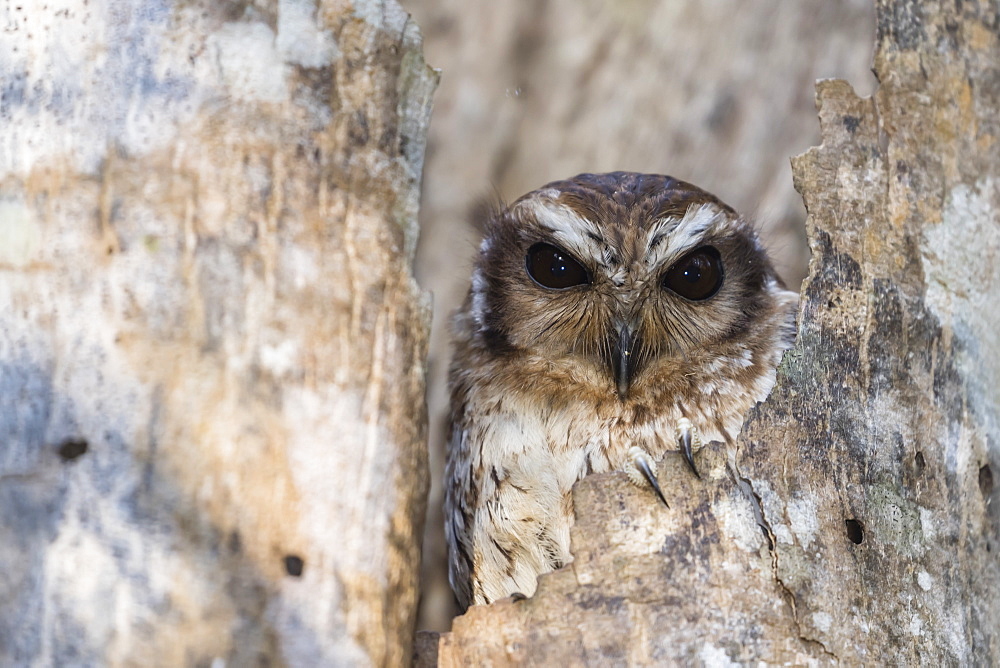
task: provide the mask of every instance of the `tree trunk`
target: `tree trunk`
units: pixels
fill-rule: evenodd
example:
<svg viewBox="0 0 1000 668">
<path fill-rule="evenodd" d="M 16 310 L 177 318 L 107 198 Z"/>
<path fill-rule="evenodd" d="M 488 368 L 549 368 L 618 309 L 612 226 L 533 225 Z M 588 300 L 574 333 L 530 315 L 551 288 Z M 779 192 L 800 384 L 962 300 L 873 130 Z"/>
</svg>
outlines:
<svg viewBox="0 0 1000 668">
<path fill-rule="evenodd" d="M 0 665 L 26 665 L 298 665 L 403 664 L 410 658 L 426 485 L 424 367 L 429 316 L 428 300 L 412 279 L 419 181 L 434 75 L 422 61 L 419 32 L 394 0 L 163 3 L 89 0 L 42 7 L 12 2 L 1 11 L 0 204 Z"/>
<path fill-rule="evenodd" d="M 721 445 L 710 445 L 700 457 L 705 480 L 694 479 L 673 455 L 660 464 L 671 508 L 664 509 L 619 474 L 592 476 L 577 485 L 572 565 L 542 578 L 533 599 L 472 608 L 436 643 L 426 637 L 421 662 L 448 666 L 517 663 L 540 665 L 660 665 L 671 662 L 814 663 L 984 664 L 1000 662 L 1000 515 L 992 468 L 1000 464 L 1000 275 L 1000 18 L 996 4 L 878 1 L 875 69 L 881 85 L 872 99 L 859 99 L 844 81 L 821 82 L 818 94 L 823 144 L 792 161 L 795 181 L 806 202 L 812 261 L 803 289 L 797 345 L 785 356 L 772 397 L 752 411 L 740 439 L 733 477 Z"/>
</svg>

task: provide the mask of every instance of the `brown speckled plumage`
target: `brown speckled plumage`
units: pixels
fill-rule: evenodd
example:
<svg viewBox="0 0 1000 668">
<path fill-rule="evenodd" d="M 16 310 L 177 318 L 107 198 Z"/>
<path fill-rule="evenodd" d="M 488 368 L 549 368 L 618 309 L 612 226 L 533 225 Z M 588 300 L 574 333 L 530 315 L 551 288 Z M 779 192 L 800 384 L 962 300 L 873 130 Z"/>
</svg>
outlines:
<svg viewBox="0 0 1000 668">
<path fill-rule="evenodd" d="M 713 196 L 689 184 L 664 176 L 620 172 L 598 175 L 586 174 L 545 186 L 496 211 L 488 219 L 468 298 L 454 319 L 454 357 L 451 369 L 452 410 L 446 486 L 446 517 L 452 585 L 461 604 L 486 603 L 514 592 L 532 595 L 537 575 L 567 563 L 572 516 L 572 483 L 589 473 L 628 468 L 633 445 L 655 458 L 678 447 L 675 431 L 679 418 L 688 418 L 704 439 L 733 442 L 748 409 L 771 390 L 776 365 L 793 337 L 796 296 L 782 287 L 750 224 Z M 722 264 L 721 288 L 710 298 L 689 300 L 665 287 L 665 274 L 684 258 L 705 249 Z M 526 255 L 537 244 L 548 244 L 574 259 L 586 271 L 587 282 L 564 289 L 548 289 L 528 275 Z M 635 339 L 624 391 L 614 368 L 626 332 Z"/>
</svg>

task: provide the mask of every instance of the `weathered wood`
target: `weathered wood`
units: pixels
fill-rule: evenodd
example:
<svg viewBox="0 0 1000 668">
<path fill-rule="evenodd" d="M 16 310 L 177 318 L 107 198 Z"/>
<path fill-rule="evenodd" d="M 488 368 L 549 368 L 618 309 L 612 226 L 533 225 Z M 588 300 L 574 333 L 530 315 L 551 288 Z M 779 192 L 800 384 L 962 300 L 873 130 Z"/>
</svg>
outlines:
<svg viewBox="0 0 1000 668">
<path fill-rule="evenodd" d="M 0 38 L 0 395 L 0 665 L 21 665 L 241 665 L 402 664 L 410 657 L 426 484 L 424 376 L 429 307 L 411 275 L 425 132 L 436 77 L 422 61 L 419 31 L 394 1 L 168 2 L 94 0 L 40 5 L 7 3 Z"/>
<path fill-rule="evenodd" d="M 809 663 L 837 660 L 850 664 L 884 662 L 969 665 L 1000 662 L 1000 522 L 993 468 L 1000 462 L 1000 308 L 1000 116 L 1000 17 L 995 3 L 883 2 L 878 2 L 877 91 L 873 99 L 859 99 L 845 82 L 827 81 L 817 86 L 823 144 L 794 160 L 795 184 L 805 199 L 813 258 L 803 290 L 799 339 L 782 364 L 776 389 L 748 418 L 735 460 L 738 482 L 728 475 L 722 446 L 712 446 L 701 456 L 707 479 L 698 482 L 671 456 L 660 465 L 672 504 L 668 511 L 620 475 L 594 476 L 577 484 L 573 564 L 540 580 L 538 594 L 528 601 L 471 608 L 437 644 L 438 664 L 660 665 L 671 661 Z"/>
</svg>

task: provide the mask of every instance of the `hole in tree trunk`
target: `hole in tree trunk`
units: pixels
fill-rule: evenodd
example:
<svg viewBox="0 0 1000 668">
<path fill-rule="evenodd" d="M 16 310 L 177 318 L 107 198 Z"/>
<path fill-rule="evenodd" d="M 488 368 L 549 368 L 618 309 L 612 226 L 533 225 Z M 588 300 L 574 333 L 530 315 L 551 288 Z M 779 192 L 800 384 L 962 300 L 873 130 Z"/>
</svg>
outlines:
<svg viewBox="0 0 1000 668">
<path fill-rule="evenodd" d="M 979 473 L 979 487 L 984 497 L 989 497 L 993 491 L 994 481 L 991 467 L 987 464 L 980 468 Z"/>
<path fill-rule="evenodd" d="M 304 562 L 299 556 L 293 555 L 288 555 L 284 557 L 284 564 L 286 571 L 290 576 L 299 577 L 302 575 L 304 567 Z"/>
<path fill-rule="evenodd" d="M 863 525 L 858 521 L 854 519 L 845 519 L 847 537 L 855 544 L 861 544 L 864 539 L 864 532 Z"/>
<path fill-rule="evenodd" d="M 60 444 L 58 451 L 58 455 L 65 461 L 71 461 L 77 459 L 88 451 L 89 446 L 86 440 L 82 439 L 67 439 Z"/>
</svg>

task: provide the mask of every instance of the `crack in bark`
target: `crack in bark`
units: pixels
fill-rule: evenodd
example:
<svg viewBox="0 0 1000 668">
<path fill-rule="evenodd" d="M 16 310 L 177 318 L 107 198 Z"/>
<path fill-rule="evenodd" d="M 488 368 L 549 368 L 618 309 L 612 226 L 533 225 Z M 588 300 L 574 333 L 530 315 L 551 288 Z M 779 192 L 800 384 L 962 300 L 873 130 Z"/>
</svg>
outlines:
<svg viewBox="0 0 1000 668">
<path fill-rule="evenodd" d="M 12 472 L 0 474 L 0 482 L 17 481 L 22 482 L 38 480 L 42 478 L 42 471 L 30 471 L 28 472 Z"/>
<path fill-rule="evenodd" d="M 769 522 L 765 515 L 762 500 L 754 488 L 751 480 L 741 474 L 734 460 L 732 464 L 734 478 L 739 488 L 744 493 L 751 503 L 755 519 L 763 531 L 768 542 L 768 550 L 771 557 L 771 569 L 774 580 L 781 589 L 791 609 L 793 622 L 799 639 L 808 646 L 816 646 L 826 655 L 839 663 L 840 659 L 834 652 L 830 651 L 822 641 L 806 636 L 799 618 L 794 592 L 784 583 L 780 576 L 778 568 L 778 553 L 777 542 Z"/>
</svg>

